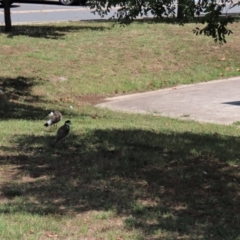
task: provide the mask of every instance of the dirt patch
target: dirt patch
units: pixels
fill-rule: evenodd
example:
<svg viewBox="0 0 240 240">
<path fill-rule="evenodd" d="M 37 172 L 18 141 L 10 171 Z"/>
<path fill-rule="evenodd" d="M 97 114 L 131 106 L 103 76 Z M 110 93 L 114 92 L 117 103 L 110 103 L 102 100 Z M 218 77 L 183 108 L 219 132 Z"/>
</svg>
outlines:
<svg viewBox="0 0 240 240">
<path fill-rule="evenodd" d="M 1 55 L 7 55 L 5 56 L 14 55 L 18 55 L 24 53 L 22 52 L 27 52 L 28 48 L 25 46 L 18 46 L 16 49 L 15 45 L 13 48 L 13 46 L 3 45 L 1 48 Z"/>
<path fill-rule="evenodd" d="M 0 187 L 2 183 L 8 182 L 9 179 L 16 179 L 18 173 L 18 169 L 11 166 L 12 165 L 7 165 L 3 164 L 5 165 L 1 165 L 0 170 Z"/>
<path fill-rule="evenodd" d="M 76 98 L 78 102 L 79 105 L 97 105 L 95 104 L 107 102 L 106 97 L 107 96 L 97 95 L 86 95 L 82 96 L 77 96 Z"/>
</svg>

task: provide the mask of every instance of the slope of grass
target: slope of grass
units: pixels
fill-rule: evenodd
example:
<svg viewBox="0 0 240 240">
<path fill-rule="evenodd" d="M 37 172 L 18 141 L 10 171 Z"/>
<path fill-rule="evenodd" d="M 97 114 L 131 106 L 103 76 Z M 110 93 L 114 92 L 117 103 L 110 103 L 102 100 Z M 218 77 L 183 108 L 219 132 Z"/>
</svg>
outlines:
<svg viewBox="0 0 240 240">
<path fill-rule="evenodd" d="M 222 46 L 216 45 L 209 39 L 193 36 L 190 30 L 195 26 L 190 24 L 183 28 L 177 25 L 161 24 L 137 23 L 126 28 L 111 28 L 110 23 L 96 23 L 92 22 L 50 25 L 17 27 L 11 37 L 0 34 L 0 88 L 5 93 L 0 96 L 0 239 L 7 239 L 137 239 L 240 239 L 239 190 L 240 177 L 239 172 L 240 151 L 238 125 L 226 126 L 177 120 L 161 117 L 133 114 L 118 113 L 96 108 L 92 105 L 106 96 L 155 89 L 185 83 L 204 81 L 229 76 L 236 76 L 239 72 L 239 59 L 236 53 L 239 48 L 239 25 L 233 25 L 234 35 L 230 37 L 228 45 Z M 59 109 L 63 114 L 64 120 L 71 119 L 72 123 L 71 133 L 68 139 L 56 146 L 52 145 L 56 129 L 44 129 L 43 125 L 50 110 Z"/>
<path fill-rule="evenodd" d="M 125 28 L 117 26 L 111 29 L 111 23 L 97 23 L 78 23 L 43 26 L 31 26 L 15 27 L 15 33 L 12 38 L 2 35 L 1 40 L 1 52 L 0 61 L 4 63 L 0 67 L 2 77 L 10 77 L 23 76 L 27 78 L 37 78 L 45 83 L 35 89 L 37 95 L 42 95 L 48 98 L 60 100 L 60 96 L 64 95 L 67 87 L 72 97 L 81 94 L 110 94 L 150 90 L 179 84 L 206 81 L 223 77 L 239 75 L 239 59 L 236 53 L 239 52 L 239 30 L 238 23 L 232 26 L 235 35 L 229 37 L 228 44 L 222 47 L 215 44 L 212 40 L 202 36 L 195 37 L 191 31 L 196 25 L 190 24 L 183 27 L 178 25 L 164 24 L 137 23 Z"/>
</svg>

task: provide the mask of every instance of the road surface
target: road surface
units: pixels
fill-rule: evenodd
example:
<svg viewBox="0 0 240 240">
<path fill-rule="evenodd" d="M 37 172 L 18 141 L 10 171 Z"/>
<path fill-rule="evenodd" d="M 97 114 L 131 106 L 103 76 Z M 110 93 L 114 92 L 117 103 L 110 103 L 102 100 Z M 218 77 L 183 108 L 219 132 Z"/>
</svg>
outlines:
<svg viewBox="0 0 240 240">
<path fill-rule="evenodd" d="M 94 15 L 91 11 L 89 7 L 77 6 L 63 6 L 56 2 L 32 2 L 31 3 L 15 2 L 14 3 L 11 8 L 11 13 L 12 21 L 13 25 L 19 24 L 30 23 L 50 22 L 71 21 L 91 20 L 95 20 L 102 19 L 99 15 Z M 240 13 L 240 5 L 230 10 L 228 6 L 224 9 L 224 13 Z M 4 20 L 3 9 L 0 4 L 0 25 L 4 25 Z M 108 19 L 113 16 L 117 9 L 112 9 L 108 15 L 103 18 Z"/>
<path fill-rule="evenodd" d="M 18 24 L 30 23 L 51 22 L 71 21 L 92 20 L 102 19 L 101 17 L 92 13 L 89 7 L 79 6 L 67 6 L 61 5 L 57 3 L 21 3 L 15 2 L 11 7 L 11 16 L 13 25 Z M 3 9 L 0 4 L 0 24 L 3 25 L 4 23 L 4 18 Z M 116 10 L 112 10 L 109 15 L 103 19 L 108 19 L 113 15 Z"/>
<path fill-rule="evenodd" d="M 210 81 L 210 82 L 179 86 L 150 92 L 134 94 L 110 98 L 107 98 L 105 103 L 98 104 L 97 107 L 106 108 L 116 111 L 129 112 L 164 116 L 186 120 L 193 120 L 203 122 L 222 124 L 232 124 L 240 121 L 240 97 L 239 93 L 240 85 L 240 77 L 236 77 L 223 80 Z"/>
</svg>

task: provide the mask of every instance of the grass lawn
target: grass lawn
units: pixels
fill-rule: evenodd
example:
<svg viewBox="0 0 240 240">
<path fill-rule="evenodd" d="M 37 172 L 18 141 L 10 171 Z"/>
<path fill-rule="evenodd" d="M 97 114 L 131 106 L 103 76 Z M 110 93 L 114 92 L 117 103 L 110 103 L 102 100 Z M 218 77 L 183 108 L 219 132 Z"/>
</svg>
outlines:
<svg viewBox="0 0 240 240">
<path fill-rule="evenodd" d="M 240 24 L 236 23 L 231 25 L 234 35 L 230 36 L 226 45 L 221 46 L 206 37 L 193 35 L 191 31 L 196 25 L 188 24 L 183 27 L 176 24 L 140 22 L 124 28 L 105 22 L 84 22 L 76 23 L 45 25 L 15 26 L 12 35 L 0 34 L 0 88 L 4 93 L 0 93 L 0 239 L 9 240 L 30 239 L 109 240 L 200 239 L 240 239 L 240 152 L 239 125 L 226 126 L 186 121 L 148 115 L 120 113 L 94 107 L 95 103 L 103 101 L 104 97 L 151 90 L 183 84 L 210 80 L 239 75 L 240 67 Z M 51 109 L 63 112 L 64 120 L 71 119 L 72 125 L 71 134 L 67 140 L 53 147 L 52 143 L 57 129 L 53 127 L 47 131 L 43 126 Z"/>
</svg>

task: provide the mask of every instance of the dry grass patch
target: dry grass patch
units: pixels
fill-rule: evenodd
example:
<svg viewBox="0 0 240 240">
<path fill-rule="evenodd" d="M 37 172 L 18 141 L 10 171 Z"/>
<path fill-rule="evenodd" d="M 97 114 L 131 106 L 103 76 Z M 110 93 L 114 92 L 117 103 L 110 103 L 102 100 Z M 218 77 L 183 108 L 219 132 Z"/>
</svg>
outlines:
<svg viewBox="0 0 240 240">
<path fill-rule="evenodd" d="M 11 50 L 6 51 L 12 53 L 8 56 L 2 56 L 2 60 L 8 62 L 7 66 L 0 65 L 2 76 L 23 76 L 27 78 L 34 76 L 46 81 L 41 90 L 42 95 L 52 99 L 64 94 L 66 88 L 71 89 L 71 94 L 75 97 L 87 94 L 106 94 L 111 95 L 123 93 L 155 89 L 172 86 L 177 84 L 204 81 L 224 77 L 233 76 L 239 74 L 239 61 L 236 54 L 240 48 L 237 43 L 239 38 L 238 23 L 233 24 L 234 35 L 229 37 L 228 44 L 221 47 L 208 38 L 194 36 L 191 31 L 195 25 L 187 24 L 183 27 L 176 24 L 162 24 L 138 23 L 125 28 L 120 27 L 110 28 L 111 23 L 72 23 L 68 28 L 65 23 L 55 26 L 51 25 L 47 27 L 33 26 L 25 26 L 29 31 L 20 31 L 18 36 L 14 36 L 10 43 L 5 39 L 1 38 L 3 52 L 6 47 Z M 48 32 L 56 34 L 56 38 L 46 38 Z M 14 48 L 17 41 L 20 48 Z M 61 77 L 65 77 L 66 81 L 60 81 Z M 39 86 L 32 91 L 40 91 Z M 56 91 L 50 90 L 57 87 Z"/>
</svg>

